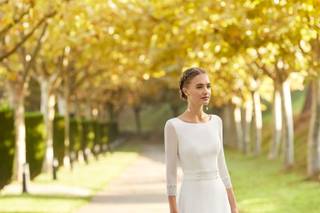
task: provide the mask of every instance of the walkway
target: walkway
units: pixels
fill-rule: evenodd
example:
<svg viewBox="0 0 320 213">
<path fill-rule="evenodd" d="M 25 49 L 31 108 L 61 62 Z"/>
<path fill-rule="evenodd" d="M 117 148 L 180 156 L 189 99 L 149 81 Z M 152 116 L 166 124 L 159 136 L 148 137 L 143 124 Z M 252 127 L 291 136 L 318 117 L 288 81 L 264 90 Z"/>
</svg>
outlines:
<svg viewBox="0 0 320 213">
<path fill-rule="evenodd" d="M 91 203 L 79 210 L 78 213 L 97 213 L 101 212 L 120 213 L 165 213 L 169 212 L 165 190 L 165 179 L 164 154 L 163 156 L 164 149 L 162 144 L 151 143 L 153 144 L 143 144 L 143 151 L 136 161 L 123 172 L 121 176 L 112 181 L 105 190 L 99 193 L 92 199 Z"/>
</svg>

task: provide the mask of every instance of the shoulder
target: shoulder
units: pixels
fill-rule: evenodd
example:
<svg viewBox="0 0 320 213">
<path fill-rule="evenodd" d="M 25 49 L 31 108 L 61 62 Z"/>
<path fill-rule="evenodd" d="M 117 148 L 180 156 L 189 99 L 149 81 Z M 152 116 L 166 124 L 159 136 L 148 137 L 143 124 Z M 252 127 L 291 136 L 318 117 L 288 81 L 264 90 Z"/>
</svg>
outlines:
<svg viewBox="0 0 320 213">
<path fill-rule="evenodd" d="M 215 114 L 211 114 L 213 117 L 221 123 L 222 123 L 222 119 L 219 115 Z"/>
<path fill-rule="evenodd" d="M 174 125 L 176 118 L 174 117 L 172 118 L 167 119 L 164 126 L 165 128 L 174 127 Z"/>
<path fill-rule="evenodd" d="M 164 131 L 165 135 L 175 135 L 177 134 L 175 122 L 175 118 L 172 118 L 168 119 L 165 123 L 164 127 Z"/>
</svg>

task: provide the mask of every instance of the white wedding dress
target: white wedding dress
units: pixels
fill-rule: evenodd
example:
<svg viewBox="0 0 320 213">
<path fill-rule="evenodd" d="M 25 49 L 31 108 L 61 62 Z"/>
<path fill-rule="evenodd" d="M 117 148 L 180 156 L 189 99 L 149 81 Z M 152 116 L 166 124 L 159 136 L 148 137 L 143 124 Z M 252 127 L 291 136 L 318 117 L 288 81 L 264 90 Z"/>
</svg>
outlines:
<svg viewBox="0 0 320 213">
<path fill-rule="evenodd" d="M 218 115 L 210 114 L 210 120 L 204 123 L 194 123 L 183 121 L 179 118 L 175 117 L 167 120 L 164 129 L 165 160 L 166 166 L 166 189 L 167 195 L 177 195 L 177 167 L 179 162 L 183 173 L 182 181 L 177 202 L 178 213 L 231 213 L 231 209 L 229 203 L 226 189 L 232 187 L 231 181 L 225 160 L 223 147 L 222 120 Z"/>
</svg>

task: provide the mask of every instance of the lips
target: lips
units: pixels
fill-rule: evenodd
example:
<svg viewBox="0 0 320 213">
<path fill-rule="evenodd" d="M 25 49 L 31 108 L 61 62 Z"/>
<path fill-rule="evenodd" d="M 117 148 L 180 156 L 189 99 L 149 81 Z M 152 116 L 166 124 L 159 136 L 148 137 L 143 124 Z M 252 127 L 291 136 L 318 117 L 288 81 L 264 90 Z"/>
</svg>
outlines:
<svg viewBox="0 0 320 213">
<path fill-rule="evenodd" d="M 210 98 L 208 97 L 203 97 L 200 99 L 204 99 L 205 100 Z"/>
</svg>

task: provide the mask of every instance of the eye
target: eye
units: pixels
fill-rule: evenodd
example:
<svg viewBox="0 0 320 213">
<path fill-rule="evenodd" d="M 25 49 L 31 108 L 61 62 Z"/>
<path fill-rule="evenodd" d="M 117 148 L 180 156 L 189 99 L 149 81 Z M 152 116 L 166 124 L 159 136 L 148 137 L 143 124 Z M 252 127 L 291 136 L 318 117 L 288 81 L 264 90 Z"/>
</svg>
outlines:
<svg viewBox="0 0 320 213">
<path fill-rule="evenodd" d="M 211 88 L 211 85 L 207 85 L 207 88 Z"/>
</svg>

